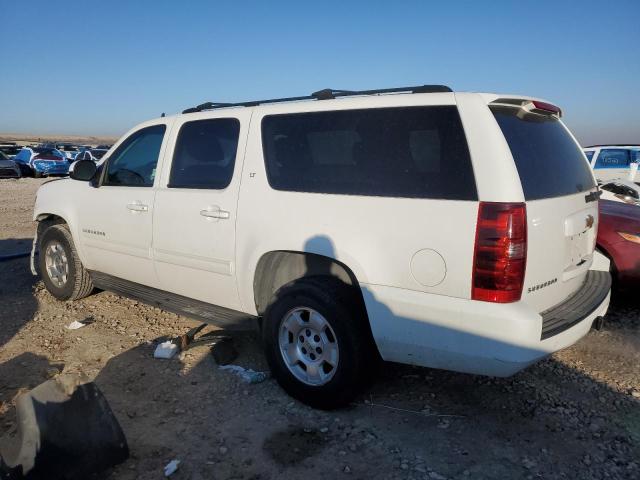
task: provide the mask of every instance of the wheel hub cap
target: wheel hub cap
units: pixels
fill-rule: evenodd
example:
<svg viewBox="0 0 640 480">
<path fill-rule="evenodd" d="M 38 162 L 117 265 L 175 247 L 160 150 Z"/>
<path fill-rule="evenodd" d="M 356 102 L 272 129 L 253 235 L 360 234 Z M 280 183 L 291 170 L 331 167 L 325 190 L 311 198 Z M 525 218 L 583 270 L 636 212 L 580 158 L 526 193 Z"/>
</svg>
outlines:
<svg viewBox="0 0 640 480">
<path fill-rule="evenodd" d="M 65 251 L 61 244 L 57 241 L 53 241 L 47 245 L 45 252 L 45 264 L 48 277 L 55 286 L 60 287 L 64 286 L 67 282 L 69 270 L 68 261 Z"/>
<path fill-rule="evenodd" d="M 337 369 L 339 358 L 339 350 L 336 336 L 328 321 L 318 312 L 310 308 L 300 307 L 288 312 L 283 318 L 280 329 L 279 338 L 279 346 L 285 364 L 291 373 L 300 381 L 308 385 L 317 386 L 323 385 L 330 381 Z"/>
</svg>

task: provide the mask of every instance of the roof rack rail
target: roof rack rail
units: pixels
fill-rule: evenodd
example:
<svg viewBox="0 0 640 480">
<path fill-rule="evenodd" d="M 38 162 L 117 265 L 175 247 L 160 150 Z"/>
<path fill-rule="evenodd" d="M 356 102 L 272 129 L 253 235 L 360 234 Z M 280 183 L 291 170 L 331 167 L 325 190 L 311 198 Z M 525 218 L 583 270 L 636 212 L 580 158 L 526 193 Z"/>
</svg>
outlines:
<svg viewBox="0 0 640 480">
<path fill-rule="evenodd" d="M 450 87 L 443 85 L 423 85 L 419 86 L 401 87 L 383 89 L 365 90 L 358 91 L 331 89 L 330 88 L 317 91 L 308 96 L 288 97 L 234 103 L 206 102 L 195 107 L 185 109 L 182 113 L 192 113 L 219 108 L 236 107 L 249 107 L 263 104 L 309 100 L 323 100 L 334 99 L 338 97 L 369 95 L 397 93 L 430 93 L 453 92 Z"/>
</svg>

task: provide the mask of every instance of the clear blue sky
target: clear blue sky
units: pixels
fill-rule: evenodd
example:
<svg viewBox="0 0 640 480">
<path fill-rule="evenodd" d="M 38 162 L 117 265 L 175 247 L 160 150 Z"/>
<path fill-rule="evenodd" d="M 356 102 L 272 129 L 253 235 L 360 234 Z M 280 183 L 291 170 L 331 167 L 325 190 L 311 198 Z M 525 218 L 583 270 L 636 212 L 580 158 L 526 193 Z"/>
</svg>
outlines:
<svg viewBox="0 0 640 480">
<path fill-rule="evenodd" d="M 521 93 L 547 98 L 564 108 L 566 121 L 582 142 L 640 142 L 640 1 L 421 1 L 367 2 L 189 1 L 63 1 L 0 0 L 0 61 L 0 132 L 119 135 L 138 122 L 157 116 L 162 112 L 173 113 L 207 100 L 228 101 L 306 94 L 322 88 L 362 89 L 444 82 L 457 90 Z"/>
</svg>

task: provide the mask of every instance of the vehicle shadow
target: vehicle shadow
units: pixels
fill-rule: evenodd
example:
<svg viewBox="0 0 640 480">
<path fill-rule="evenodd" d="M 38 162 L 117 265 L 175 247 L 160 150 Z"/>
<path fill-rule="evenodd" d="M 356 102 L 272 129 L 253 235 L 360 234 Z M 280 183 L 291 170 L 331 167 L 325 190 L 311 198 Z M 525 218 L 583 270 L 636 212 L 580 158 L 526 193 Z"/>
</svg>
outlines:
<svg viewBox="0 0 640 480">
<path fill-rule="evenodd" d="M 8 239 L 4 239 L 0 240 L 0 258 L 4 255 L 9 255 L 30 252 L 32 244 L 32 239 L 28 238 L 12 238 Z"/>
<path fill-rule="evenodd" d="M 32 319 L 37 309 L 37 301 L 33 293 L 33 289 L 37 279 L 30 274 L 29 257 L 23 257 L 0 262 L 0 349 L 5 344 L 23 327 Z M 0 255 L 24 252 L 29 250 L 31 243 L 31 239 L 9 239 L 0 241 Z"/>
<path fill-rule="evenodd" d="M 46 357 L 30 352 L 24 352 L 0 364 L 0 438 L 7 433 L 15 432 L 16 427 L 15 412 L 11 405 L 13 401 L 19 394 L 27 392 L 52 376 L 63 370 L 64 364 L 57 362 L 51 363 Z"/>
<path fill-rule="evenodd" d="M 11 339 L 26 325 L 32 320 L 38 308 L 38 304 L 33 292 L 36 278 L 31 275 L 29 268 L 29 257 L 23 257 L 9 260 L 0 261 L 0 353 Z M 14 428 L 15 422 L 13 410 L 10 406 L 15 396 L 34 387 L 46 379 L 58 365 L 52 365 L 45 357 L 29 352 L 21 352 L 0 365 L 0 424 L 0 436 Z M 0 241 L 0 256 L 28 251 L 31 244 L 31 239 L 5 239 Z"/>
</svg>

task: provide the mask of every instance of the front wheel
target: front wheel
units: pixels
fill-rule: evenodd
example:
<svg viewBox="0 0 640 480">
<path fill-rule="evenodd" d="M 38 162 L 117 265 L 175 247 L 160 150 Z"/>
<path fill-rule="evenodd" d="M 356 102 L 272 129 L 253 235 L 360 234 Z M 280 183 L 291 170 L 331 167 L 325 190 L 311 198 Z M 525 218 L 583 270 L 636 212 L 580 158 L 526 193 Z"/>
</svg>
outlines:
<svg viewBox="0 0 640 480">
<path fill-rule="evenodd" d="M 40 239 L 38 266 L 46 289 L 58 300 L 76 300 L 87 296 L 93 291 L 93 285 L 89 273 L 82 264 L 75 248 L 71 234 L 65 224 L 56 224 L 45 229 Z"/>
<path fill-rule="evenodd" d="M 330 409 L 348 404 L 358 393 L 370 375 L 365 365 L 372 369 L 378 357 L 371 344 L 370 335 L 364 314 L 359 305 L 353 288 L 332 279 L 310 278 L 294 282 L 280 289 L 263 318 L 263 338 L 268 362 L 275 378 L 285 391 L 295 398 L 315 408 Z"/>
</svg>

